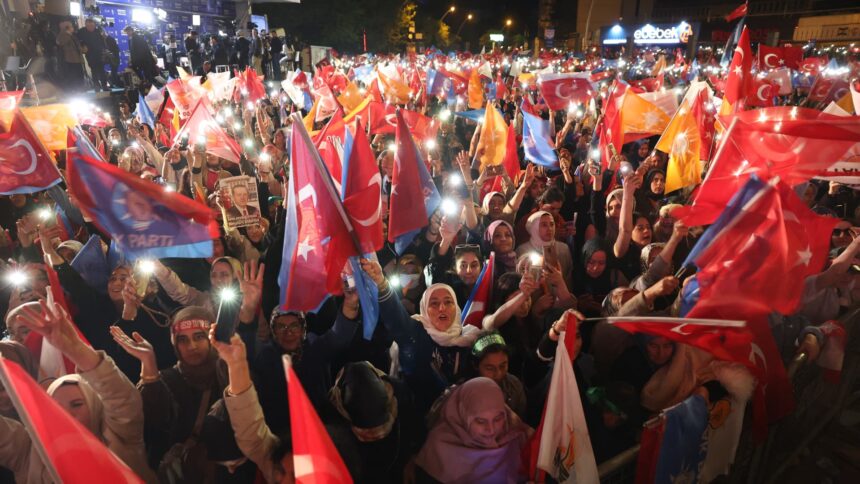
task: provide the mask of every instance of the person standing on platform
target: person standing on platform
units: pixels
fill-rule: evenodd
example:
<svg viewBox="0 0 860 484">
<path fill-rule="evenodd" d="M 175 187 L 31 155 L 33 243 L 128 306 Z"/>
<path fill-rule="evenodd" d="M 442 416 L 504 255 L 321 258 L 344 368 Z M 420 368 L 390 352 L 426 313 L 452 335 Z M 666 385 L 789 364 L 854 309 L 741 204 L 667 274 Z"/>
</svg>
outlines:
<svg viewBox="0 0 860 484">
<path fill-rule="evenodd" d="M 105 58 L 105 44 L 100 31 L 101 30 L 96 24 L 95 20 L 91 18 L 86 18 L 84 27 L 78 30 L 77 37 L 80 43 L 87 48 L 85 55 L 91 71 L 93 86 L 96 91 L 107 89 L 107 81 L 104 68 Z"/>
</svg>

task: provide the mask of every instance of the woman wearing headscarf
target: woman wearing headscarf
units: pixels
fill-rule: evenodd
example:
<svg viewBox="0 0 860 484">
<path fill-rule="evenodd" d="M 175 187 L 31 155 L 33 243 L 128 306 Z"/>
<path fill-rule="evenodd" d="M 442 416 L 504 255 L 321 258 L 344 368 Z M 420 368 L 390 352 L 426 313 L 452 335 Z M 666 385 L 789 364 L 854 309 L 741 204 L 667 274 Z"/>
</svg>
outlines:
<svg viewBox="0 0 860 484">
<path fill-rule="evenodd" d="M 398 346 L 400 367 L 407 383 L 415 394 L 417 407 L 425 411 L 446 387 L 468 376 L 470 350 L 480 330 L 473 326 L 463 326 L 456 295 L 451 287 L 445 284 L 432 284 L 424 293 L 420 302 L 420 313 L 410 317 L 403 307 L 398 296 L 391 290 L 378 262 L 362 259 L 362 268 L 377 285 L 379 292 L 380 318 Z"/>
<path fill-rule="evenodd" d="M 517 254 L 515 250 L 515 245 L 514 230 L 510 223 L 503 220 L 496 220 L 489 224 L 484 235 L 484 249 L 486 253 L 495 252 L 495 261 L 494 274 L 498 277 L 507 272 L 512 272 L 516 270 Z"/>
<path fill-rule="evenodd" d="M 521 418 L 525 418 L 526 406 L 526 395 L 522 382 L 513 374 L 509 372 L 510 350 L 504 339 L 497 331 L 483 331 L 472 346 L 472 354 L 477 376 L 489 378 L 496 382 L 503 391 L 505 398 L 505 403 Z"/>
<path fill-rule="evenodd" d="M 580 262 L 577 266 L 574 276 L 573 288 L 578 302 L 578 309 L 589 317 L 600 317 L 601 303 L 614 287 L 627 286 L 627 280 L 620 271 L 615 268 L 609 243 L 599 237 L 586 242 L 582 249 Z"/>
<path fill-rule="evenodd" d="M 659 214 L 661 202 L 665 197 L 665 185 L 666 175 L 665 171 L 656 168 L 652 168 L 645 173 L 642 187 L 637 193 L 637 210 L 651 220 L 656 220 Z"/>
<path fill-rule="evenodd" d="M 418 482 L 470 483 L 481 482 L 506 483 L 523 482 L 526 478 L 519 453 L 526 443 L 531 431 L 505 403 L 503 392 L 493 380 L 479 376 L 453 389 L 444 402 L 438 419 L 416 459 Z"/>
<path fill-rule="evenodd" d="M 634 173 L 624 177 L 623 195 L 619 225 L 619 233 L 613 246 L 613 253 L 619 264 L 619 268 L 628 280 L 632 280 L 641 273 L 640 257 L 642 248 L 652 242 L 652 232 L 650 218 L 640 213 L 634 213 L 635 193 L 642 183 L 642 179 Z"/>
<path fill-rule="evenodd" d="M 226 385 L 226 380 L 223 368 L 219 368 L 217 354 L 209 343 L 208 333 L 210 325 L 215 321 L 214 313 L 200 306 L 190 306 L 180 310 L 174 315 L 171 326 L 171 339 L 179 361 L 173 367 L 159 371 L 155 364 L 152 346 L 137 332 L 130 337 L 115 326 L 111 332 L 115 340 L 130 354 L 141 361 L 141 370 L 138 388 L 143 399 L 143 409 L 147 430 L 147 451 L 149 462 L 162 476 L 182 474 L 181 478 L 187 482 L 205 482 L 214 472 L 214 465 L 204 458 L 198 439 L 204 417 L 210 408 L 220 397 Z M 188 449 L 188 459 L 180 457 L 182 448 Z"/>
<path fill-rule="evenodd" d="M 81 340 L 69 315 L 59 304 L 41 301 L 41 312 L 27 306 L 16 318 L 40 334 L 76 366 L 77 373 L 64 376 L 54 381 L 46 391 L 57 403 L 101 441 L 139 476 L 148 482 L 157 482 L 156 476 L 147 465 L 144 448 L 144 424 L 141 397 L 129 380 L 119 371 L 109 356 L 92 348 Z M 0 465 L 12 469 L 18 482 L 51 482 L 51 476 L 21 423 L 0 416 Z"/>
<path fill-rule="evenodd" d="M 534 213 L 527 219 L 526 228 L 531 236 L 529 241 L 517 247 L 516 252 L 518 256 L 525 254 L 535 253 L 543 257 L 543 263 L 553 265 L 560 270 L 567 288 L 572 287 L 572 278 L 573 262 L 569 247 L 555 238 L 556 229 L 554 217 L 549 212 L 541 210 Z"/>
</svg>

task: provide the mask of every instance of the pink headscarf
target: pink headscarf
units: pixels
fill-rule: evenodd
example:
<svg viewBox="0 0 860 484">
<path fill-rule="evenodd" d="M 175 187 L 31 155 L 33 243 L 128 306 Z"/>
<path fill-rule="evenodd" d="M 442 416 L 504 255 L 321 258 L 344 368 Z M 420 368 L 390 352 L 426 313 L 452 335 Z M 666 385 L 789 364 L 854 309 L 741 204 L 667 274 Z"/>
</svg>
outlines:
<svg viewBox="0 0 860 484">
<path fill-rule="evenodd" d="M 486 247 L 485 249 L 487 253 L 494 251 L 496 252 L 496 264 L 498 268 L 501 263 L 500 271 L 495 272 L 499 274 L 506 272 L 514 271 L 516 267 L 517 256 L 515 251 L 516 243 L 514 233 L 514 229 L 511 224 L 503 220 L 496 220 L 489 224 L 484 235 L 484 239 Z M 504 224 L 511 230 L 512 244 L 512 250 L 507 253 L 501 253 L 493 248 L 493 236 L 498 227 Z"/>
<path fill-rule="evenodd" d="M 421 468 L 436 480 L 447 483 L 464 483 L 487 482 L 502 483 L 522 481 L 524 477 L 520 456 L 521 449 L 526 443 L 530 430 L 506 404 L 502 390 L 493 380 L 479 376 L 454 389 L 444 402 L 438 422 L 430 431 L 428 438 L 417 457 L 416 462 Z M 475 437 L 469 431 L 469 426 L 477 414 L 497 410 L 506 413 L 506 428 L 491 441 Z"/>
</svg>

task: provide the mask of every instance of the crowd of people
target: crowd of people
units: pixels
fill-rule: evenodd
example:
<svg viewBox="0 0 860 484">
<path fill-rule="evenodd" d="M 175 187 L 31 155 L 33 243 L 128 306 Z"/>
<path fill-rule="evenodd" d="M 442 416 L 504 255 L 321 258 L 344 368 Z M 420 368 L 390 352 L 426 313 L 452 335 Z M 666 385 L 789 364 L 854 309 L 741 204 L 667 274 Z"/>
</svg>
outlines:
<svg viewBox="0 0 860 484">
<path fill-rule="evenodd" d="M 438 192 L 456 208 L 436 211 L 407 248 L 397 253 L 392 243 L 361 259 L 360 270 L 377 286 L 379 317 L 370 339 L 363 336 L 363 305 L 345 277 L 343 291 L 310 313 L 283 309 L 278 276 L 284 255 L 293 112 L 309 111 L 277 87 L 256 103 L 232 96 L 215 104 L 213 112 L 233 115 L 223 130 L 244 148 L 238 163 L 172 138 L 169 124 L 147 124 L 132 113 L 139 98 L 119 98 L 108 126 L 85 126 L 83 131 L 105 162 L 192 199 L 205 200 L 221 223 L 227 212 L 218 180 L 243 174 L 254 179 L 261 209 L 240 214 L 257 216 L 257 223 L 241 228 L 222 227 L 210 257 L 151 259 L 151 276 L 123 258 L 113 258 L 99 284 L 75 261 L 92 235 L 100 238 L 99 250 L 109 255 L 110 236 L 91 220 L 78 227 L 41 214 L 58 203 L 46 190 L 0 196 L 0 252 L 15 280 L 0 289 L 2 357 L 23 367 L 57 402 L 146 482 L 293 482 L 300 469 L 294 462 L 287 380 L 281 356 L 290 355 L 295 373 L 355 482 L 524 482 L 532 479 L 520 457 L 545 410 L 560 336 L 575 333 L 571 359 L 595 461 L 601 463 L 636 444 L 645 421 L 696 393 L 712 404 L 737 390 L 738 374 L 720 371 L 711 353 L 662 337 L 628 333 L 599 318 L 638 316 L 679 317 L 685 287 L 696 279 L 691 271 L 679 271 L 704 230 L 686 226 L 674 210 L 690 201 L 690 189 L 666 192 L 668 154 L 654 149 L 659 134 L 625 144 L 602 167 L 592 148 L 600 109 L 580 113 L 543 107 L 537 90 L 509 77 L 499 62 L 497 81 L 507 86 L 494 105 L 515 134 L 522 137 L 524 98 L 552 123 L 558 168 L 530 164 L 518 146 L 516 173 L 478 166 L 480 122 L 451 114 L 443 98 L 413 95 L 401 107 L 431 118 L 439 130 L 419 146 Z M 796 313 L 770 316 L 775 339 L 786 361 L 801 351 L 814 361 L 827 343 L 826 325 L 857 303 L 859 200 L 855 190 L 836 182 L 811 179 L 796 188 L 800 197 L 816 213 L 839 219 L 831 235 L 827 265 L 808 278 Z M 130 27 L 132 68 L 149 81 L 174 73 L 179 57 L 187 57 L 194 75 L 206 76 L 213 66 L 235 63 L 279 82 L 282 40 L 272 33 L 241 33 L 227 45 L 222 37 L 190 33 L 180 43 L 171 35 L 158 49 L 166 64 L 160 69 L 148 43 Z M 95 86 L 106 88 L 117 82 L 117 43 L 89 19 L 79 31 L 66 22 L 55 35 L 45 30 L 36 55 L 56 58 L 56 70 L 69 86 L 83 86 L 86 63 Z M 8 392 L 0 387 L 0 482 L 47 482 L 52 478 Z M 389 200 L 399 157 L 393 134 L 376 134 L 370 145 L 377 159 L 383 200 Z M 234 287 L 240 295 L 239 323 L 229 343 L 215 338 L 220 292 Z M 491 297 L 478 324 L 465 324 L 463 311 L 485 273 L 493 274 Z M 73 364 L 76 371 L 57 377 L 30 343 L 34 334 L 53 345 Z M 48 272 L 55 271 L 69 307 L 51 297 Z M 56 152 L 59 169 L 67 168 L 69 152 Z M 310 118 L 312 131 L 324 129 L 327 120 Z M 485 271 L 491 253 L 494 268 Z"/>
</svg>

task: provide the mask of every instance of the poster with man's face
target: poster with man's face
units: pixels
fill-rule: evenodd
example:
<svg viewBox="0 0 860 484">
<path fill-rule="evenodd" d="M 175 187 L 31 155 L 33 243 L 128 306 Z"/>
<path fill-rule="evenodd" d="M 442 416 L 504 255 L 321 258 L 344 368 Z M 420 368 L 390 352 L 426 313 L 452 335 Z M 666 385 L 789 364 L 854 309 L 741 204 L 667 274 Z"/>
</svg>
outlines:
<svg viewBox="0 0 860 484">
<path fill-rule="evenodd" d="M 228 229 L 238 228 L 253 225 L 258 223 L 261 215 L 256 183 L 253 178 L 245 176 L 237 176 L 219 180 L 219 186 L 223 217 Z"/>
</svg>

